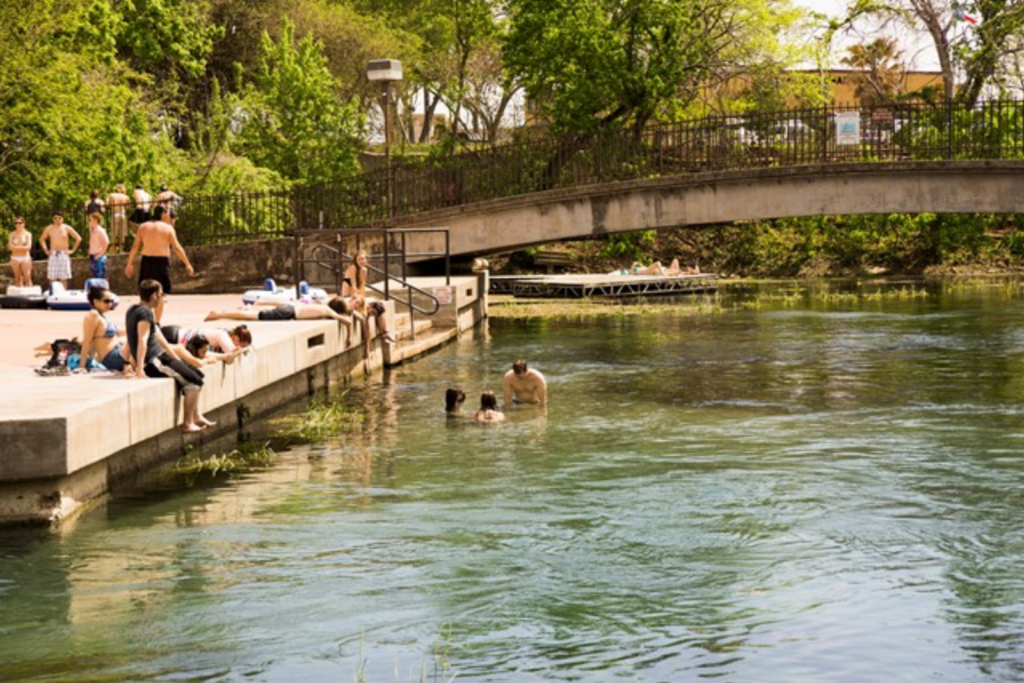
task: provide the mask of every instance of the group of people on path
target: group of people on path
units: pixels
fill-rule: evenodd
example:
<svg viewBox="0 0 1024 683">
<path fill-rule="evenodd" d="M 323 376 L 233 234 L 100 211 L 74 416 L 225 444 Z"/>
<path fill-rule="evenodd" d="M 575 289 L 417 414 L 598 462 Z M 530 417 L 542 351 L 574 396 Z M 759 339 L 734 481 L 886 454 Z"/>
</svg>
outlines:
<svg viewBox="0 0 1024 683">
<path fill-rule="evenodd" d="M 182 261 L 190 275 L 194 275 L 194 270 L 178 240 L 174 225 L 177 217 L 174 198 L 181 198 L 167 189 L 167 200 L 157 203 L 152 211 L 138 207 L 132 217 L 134 237 L 125 271 L 129 278 L 133 277 L 135 256 L 141 249 L 140 279 L 157 279 L 170 293 L 170 253 L 172 249 Z M 59 282 L 66 290 L 72 278 L 72 259 L 84 239 L 66 220 L 62 212 L 56 211 L 40 235 L 39 244 L 47 258 L 47 279 L 51 282 Z M 126 210 L 120 205 L 114 205 L 111 237 L 103 226 L 103 211 L 106 204 L 98 198 L 98 192 L 94 190 L 94 197 L 88 204 L 88 251 L 90 262 L 90 277 L 108 279 L 107 254 L 112 245 L 118 251 L 125 237 L 118 228 Z M 31 250 L 33 239 L 23 217 L 17 216 L 8 239 L 14 283 L 18 287 L 33 287 Z"/>
<path fill-rule="evenodd" d="M 546 407 L 548 401 L 547 384 L 543 374 L 536 370 L 529 368 L 526 360 L 518 359 L 513 364 L 511 369 L 505 373 L 503 380 L 504 408 L 507 412 L 513 404 L 530 404 Z M 480 400 L 480 409 L 473 414 L 474 421 L 483 424 L 494 424 L 504 422 L 505 414 L 500 411 L 495 393 L 489 390 L 482 392 Z M 465 392 L 456 387 L 451 387 L 446 390 L 445 399 L 445 409 L 449 416 L 457 416 L 462 414 L 462 407 L 466 398 Z"/>
</svg>

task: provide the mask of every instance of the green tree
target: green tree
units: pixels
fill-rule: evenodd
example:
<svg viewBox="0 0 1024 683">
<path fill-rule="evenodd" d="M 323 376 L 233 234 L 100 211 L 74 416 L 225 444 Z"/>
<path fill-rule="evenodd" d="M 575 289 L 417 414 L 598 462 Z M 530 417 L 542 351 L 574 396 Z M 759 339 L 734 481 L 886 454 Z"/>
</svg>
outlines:
<svg viewBox="0 0 1024 683">
<path fill-rule="evenodd" d="M 831 22 L 829 36 L 854 26 L 862 20 L 895 24 L 923 32 L 932 42 L 943 76 L 944 95 L 947 100 L 973 105 L 980 99 L 986 87 L 996 81 L 1002 66 L 1019 52 L 1024 32 L 1024 3 L 1004 0 L 970 0 L 949 2 L 945 0 L 852 0 L 844 17 Z M 965 14 L 973 17 L 980 23 L 974 27 L 960 18 Z"/>
<path fill-rule="evenodd" d="M 902 52 L 898 49 L 895 39 L 882 37 L 866 43 L 853 45 L 848 48 L 848 55 L 841 61 L 856 71 L 853 77 L 855 94 L 860 102 L 867 105 L 892 103 L 899 96 L 903 80 L 901 65 Z"/>
<path fill-rule="evenodd" d="M 151 181 L 158 177 L 169 177 L 178 164 L 178 155 L 155 122 L 153 106 L 135 86 L 131 75 L 116 62 L 113 46 L 102 27 L 115 28 L 119 21 L 106 3 L 89 0 L 40 0 L 29 12 L 10 3 L 0 5 L 0 110 L 0 199 L 10 210 L 27 212 L 45 207 L 78 205 L 90 188 L 107 188 L 114 182 Z M 91 35 L 96 39 L 83 45 L 78 42 Z"/>
<path fill-rule="evenodd" d="M 653 119 L 673 117 L 679 108 L 695 98 L 703 84 L 707 83 L 725 50 L 742 37 L 741 15 L 733 0 L 508 0 L 511 28 L 504 50 L 506 67 L 521 78 L 529 95 L 558 128 L 585 131 L 610 126 L 628 126 L 638 130 Z"/>
<path fill-rule="evenodd" d="M 150 74 L 158 88 L 171 80 L 176 81 L 188 77 L 195 78 L 203 75 L 214 40 L 222 34 L 222 28 L 208 22 L 209 5 L 201 0 L 121 0 L 118 5 L 123 25 L 117 40 L 120 56 L 136 70 Z"/>
<path fill-rule="evenodd" d="M 285 18 L 277 43 L 266 34 L 263 38 L 263 52 L 258 71 L 244 89 L 239 110 L 241 119 L 240 150 L 259 166 L 268 168 L 291 180 L 324 180 L 358 172 L 357 152 L 361 149 L 364 119 L 355 100 L 343 100 L 338 93 L 340 85 L 328 68 L 321 43 L 309 33 L 296 44 L 294 25 Z"/>
</svg>

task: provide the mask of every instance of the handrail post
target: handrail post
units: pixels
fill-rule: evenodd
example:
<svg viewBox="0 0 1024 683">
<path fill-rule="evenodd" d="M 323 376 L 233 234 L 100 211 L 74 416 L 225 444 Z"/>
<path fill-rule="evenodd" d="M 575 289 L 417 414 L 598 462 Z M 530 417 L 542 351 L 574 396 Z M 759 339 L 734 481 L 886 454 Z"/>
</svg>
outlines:
<svg viewBox="0 0 1024 683">
<path fill-rule="evenodd" d="M 451 271 L 450 266 L 450 232 L 447 228 L 444 230 L 445 246 L 445 266 L 446 286 L 450 286 Z"/>
<path fill-rule="evenodd" d="M 384 281 L 384 291 L 385 301 L 390 300 L 389 287 L 390 276 L 389 265 L 389 260 L 390 256 L 389 251 L 389 237 L 387 229 L 382 229 L 383 237 Z"/>
<path fill-rule="evenodd" d="M 294 251 L 294 274 L 295 278 L 294 285 L 296 289 L 296 298 L 298 298 L 299 286 L 302 279 L 302 259 L 301 234 L 297 233 L 293 235 Z"/>
<path fill-rule="evenodd" d="M 415 318 L 415 309 L 413 305 L 413 291 L 408 282 L 407 263 L 407 234 L 404 230 L 401 234 L 402 255 L 401 258 L 402 280 L 406 287 L 408 294 L 408 300 L 410 327 L 411 336 L 414 341 L 416 337 Z"/>
<path fill-rule="evenodd" d="M 947 153 L 946 160 L 951 161 L 953 157 L 953 116 L 952 101 L 947 98 Z"/>
</svg>

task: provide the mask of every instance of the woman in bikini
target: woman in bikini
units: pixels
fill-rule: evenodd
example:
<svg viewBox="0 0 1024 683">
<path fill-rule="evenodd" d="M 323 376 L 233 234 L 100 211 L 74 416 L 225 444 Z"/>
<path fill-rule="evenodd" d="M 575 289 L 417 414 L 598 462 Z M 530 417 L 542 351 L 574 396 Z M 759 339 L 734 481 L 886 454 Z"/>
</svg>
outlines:
<svg viewBox="0 0 1024 683">
<path fill-rule="evenodd" d="M 25 228 L 25 220 L 19 216 L 15 218 L 15 230 L 10 233 L 8 246 L 11 253 L 11 265 L 16 287 L 32 287 L 31 275 L 32 267 L 32 259 L 30 253 L 33 239 L 31 234 Z"/>
<path fill-rule="evenodd" d="M 87 299 L 92 307 L 83 320 L 82 346 L 81 355 L 83 368 L 88 366 L 88 360 L 95 357 L 105 369 L 116 372 L 123 372 L 130 364 L 130 357 L 126 347 L 118 338 L 125 334 L 123 330 L 119 330 L 115 324 L 107 320 L 105 314 L 110 312 L 115 300 L 112 293 L 107 289 L 93 286 L 87 294 Z"/>
<path fill-rule="evenodd" d="M 372 316 L 377 319 L 377 326 L 383 341 L 388 344 L 394 343 L 395 339 L 389 330 L 385 307 L 383 303 L 374 299 L 367 299 L 366 288 L 368 276 L 368 253 L 364 250 L 358 250 L 352 264 L 348 267 L 343 278 L 341 296 L 349 300 L 353 309 L 362 313 L 367 317 Z M 367 340 L 370 335 L 367 330 Z"/>
</svg>

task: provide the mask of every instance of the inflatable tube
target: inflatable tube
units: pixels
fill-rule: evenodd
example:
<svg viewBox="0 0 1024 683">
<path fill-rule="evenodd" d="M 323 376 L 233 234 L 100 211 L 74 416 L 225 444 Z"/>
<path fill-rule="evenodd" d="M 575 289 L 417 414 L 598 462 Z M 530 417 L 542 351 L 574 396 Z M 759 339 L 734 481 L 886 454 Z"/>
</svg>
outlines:
<svg viewBox="0 0 1024 683">
<path fill-rule="evenodd" d="M 46 297 L 43 295 L 41 287 L 37 286 L 27 287 L 19 287 L 11 285 L 7 287 L 6 295 L 0 297 L 0 308 L 9 309 L 42 309 L 46 308 Z"/>
<path fill-rule="evenodd" d="M 108 288 L 107 280 L 97 279 L 86 280 L 85 289 L 77 290 L 67 290 L 58 282 L 51 283 L 49 295 L 45 299 L 47 305 L 51 310 L 66 311 L 87 311 L 91 308 L 87 296 L 88 290 L 93 287 L 99 287 Z M 119 302 L 117 295 L 112 293 L 114 300 L 110 310 L 115 309 Z"/>
<path fill-rule="evenodd" d="M 245 305 L 251 305 L 258 302 L 278 305 L 296 302 L 296 288 L 279 288 L 273 280 L 269 278 L 264 283 L 264 288 L 248 290 L 243 295 L 242 300 Z M 319 301 L 328 299 L 329 295 L 324 289 L 309 287 L 308 283 L 302 281 L 299 286 L 299 296 L 300 300 Z"/>
</svg>

